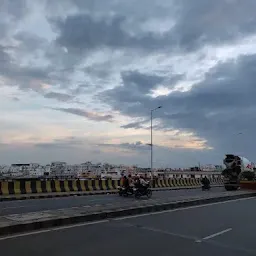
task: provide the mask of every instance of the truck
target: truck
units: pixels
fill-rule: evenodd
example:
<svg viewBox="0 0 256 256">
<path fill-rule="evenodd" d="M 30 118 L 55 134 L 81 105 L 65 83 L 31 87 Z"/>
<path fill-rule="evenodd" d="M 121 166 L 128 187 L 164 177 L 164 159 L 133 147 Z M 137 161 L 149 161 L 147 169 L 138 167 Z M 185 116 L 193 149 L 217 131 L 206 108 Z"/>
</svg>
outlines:
<svg viewBox="0 0 256 256">
<path fill-rule="evenodd" d="M 236 190 L 240 187 L 240 181 L 243 176 L 249 178 L 247 179 L 252 179 L 255 177 L 254 170 L 254 165 L 251 161 L 244 157 L 232 154 L 226 154 L 226 156 L 223 162 L 226 168 L 222 171 L 222 174 L 224 178 L 224 184 L 225 188 L 227 191 Z"/>
</svg>

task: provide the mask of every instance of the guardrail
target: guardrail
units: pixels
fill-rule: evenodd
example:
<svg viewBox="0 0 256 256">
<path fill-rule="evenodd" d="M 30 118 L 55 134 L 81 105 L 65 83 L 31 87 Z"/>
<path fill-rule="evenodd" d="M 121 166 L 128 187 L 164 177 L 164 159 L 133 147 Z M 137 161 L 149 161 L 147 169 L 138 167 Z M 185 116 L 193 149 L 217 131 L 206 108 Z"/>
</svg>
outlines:
<svg viewBox="0 0 256 256">
<path fill-rule="evenodd" d="M 48 193 L 60 192 L 93 191 L 99 191 L 116 190 L 121 184 L 121 180 L 110 180 L 112 179 L 104 180 L 98 180 L 51 180 L 45 181 L 37 180 L 27 181 L 23 180 L 17 181 L 6 181 L 0 182 L 0 195 L 16 195 L 25 194 Z M 183 187 L 200 186 L 201 184 L 200 179 L 186 178 L 182 178 L 178 179 L 172 178 L 174 179 L 157 179 L 152 181 L 154 182 L 150 185 L 154 188 L 179 187 Z M 212 185 L 221 185 L 224 181 L 220 178 L 214 178 L 210 180 Z"/>
</svg>

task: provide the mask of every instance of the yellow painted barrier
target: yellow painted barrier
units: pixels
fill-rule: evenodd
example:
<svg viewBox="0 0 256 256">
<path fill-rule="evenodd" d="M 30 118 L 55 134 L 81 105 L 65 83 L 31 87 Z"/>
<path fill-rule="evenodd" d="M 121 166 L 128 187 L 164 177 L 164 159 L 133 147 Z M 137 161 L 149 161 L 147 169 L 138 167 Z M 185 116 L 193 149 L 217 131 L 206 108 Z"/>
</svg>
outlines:
<svg viewBox="0 0 256 256">
<path fill-rule="evenodd" d="M 51 193 L 56 192 L 58 193 L 75 191 L 73 192 L 82 191 L 96 191 L 115 190 L 120 186 L 121 182 L 120 180 L 110 180 L 112 179 L 105 180 L 101 180 L 96 179 L 92 180 L 49 180 L 45 181 L 37 180 L 25 181 L 21 180 L 17 181 L 0 181 L 0 195 L 15 195 L 24 194 Z M 167 179 L 154 179 L 152 185 L 153 188 L 183 187 L 186 188 L 186 187 L 199 186 L 201 185 L 201 180 L 192 178 L 178 178 L 180 179 L 172 178 Z M 223 180 L 220 178 L 210 179 L 212 185 L 219 185 L 223 184 Z"/>
</svg>

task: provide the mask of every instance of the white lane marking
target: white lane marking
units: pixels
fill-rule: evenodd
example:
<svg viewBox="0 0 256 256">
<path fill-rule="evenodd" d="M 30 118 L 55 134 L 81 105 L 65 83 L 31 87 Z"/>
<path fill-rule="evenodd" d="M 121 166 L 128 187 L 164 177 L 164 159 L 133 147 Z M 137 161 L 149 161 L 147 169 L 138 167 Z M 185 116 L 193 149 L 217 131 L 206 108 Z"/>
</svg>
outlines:
<svg viewBox="0 0 256 256">
<path fill-rule="evenodd" d="M 8 236 L 4 237 L 0 237 L 0 241 L 22 237 L 30 236 L 32 235 L 46 233 L 54 231 L 69 229 L 77 227 L 79 227 L 93 225 L 105 223 L 110 221 L 108 220 L 100 220 L 102 221 L 97 221 L 84 223 L 71 225 L 67 226 L 59 227 L 50 229 L 34 231 L 32 232 L 24 233 L 13 235 Z"/>
<path fill-rule="evenodd" d="M 175 209 L 161 211 L 148 213 L 135 215 L 129 216 L 120 217 L 113 219 L 117 221 L 122 220 L 136 218 L 147 216 L 156 215 L 167 213 L 175 212 L 180 211 L 192 209 L 197 208 L 201 208 L 210 206 L 215 205 L 230 203 L 235 202 L 247 200 L 254 199 L 255 201 L 255 197 L 247 197 L 249 198 L 244 198 L 231 200 L 220 202 L 213 203 L 209 204 L 205 204 L 192 206 L 179 208 Z"/>
<path fill-rule="evenodd" d="M 139 215 L 129 216 L 117 218 L 112 219 L 112 221 L 117 221 L 125 219 L 136 218 L 144 216 L 156 215 L 158 214 L 169 213 L 178 211 L 189 210 L 189 209 L 205 207 L 215 205 L 229 203 L 253 199 L 255 200 L 255 197 L 250 197 L 248 198 L 244 198 L 231 200 L 227 201 L 201 205 L 188 207 L 181 208 L 158 212 L 152 213 L 141 214 Z M 78 227 L 93 225 L 110 222 L 110 220 L 99 220 L 101 221 L 89 222 L 60 227 L 44 230 L 40 230 L 27 233 L 25 233 L 9 236 L 4 237 L 0 237 L 0 241 L 4 240 L 9 239 L 37 234 L 45 233 L 54 231 L 59 230 L 69 229 L 73 228 Z"/>
<path fill-rule="evenodd" d="M 139 228 L 145 230 L 149 231 L 163 234 L 172 236 L 181 238 L 189 240 L 194 240 L 195 242 L 196 238 L 194 237 L 180 234 L 167 231 L 159 229 L 152 228 L 148 227 L 143 227 L 145 226 Z"/>
<path fill-rule="evenodd" d="M 223 230 L 219 232 L 213 234 L 205 237 L 201 239 L 196 241 L 198 243 L 200 243 L 205 240 L 208 240 L 217 236 L 219 236 L 223 234 L 231 231 L 232 229 L 233 228 L 229 228 L 224 230 Z"/>
</svg>

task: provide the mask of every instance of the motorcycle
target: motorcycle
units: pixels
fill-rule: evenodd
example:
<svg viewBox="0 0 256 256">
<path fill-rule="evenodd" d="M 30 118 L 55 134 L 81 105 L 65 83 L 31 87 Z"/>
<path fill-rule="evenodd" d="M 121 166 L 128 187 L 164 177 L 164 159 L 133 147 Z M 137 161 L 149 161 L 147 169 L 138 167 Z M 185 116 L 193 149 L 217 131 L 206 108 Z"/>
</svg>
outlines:
<svg viewBox="0 0 256 256">
<path fill-rule="evenodd" d="M 134 187 L 134 195 L 136 199 L 138 199 L 142 196 L 148 196 L 146 197 L 151 198 L 152 196 L 152 190 L 150 189 L 150 185 L 148 184 L 143 187 L 145 188 L 142 188 Z"/>
<path fill-rule="evenodd" d="M 202 191 L 206 190 L 210 190 L 210 187 L 211 189 L 209 178 L 208 180 L 205 176 L 201 181 L 202 187 Z"/>
<path fill-rule="evenodd" d="M 208 190 L 208 192 L 211 188 L 212 187 L 208 184 L 209 185 L 203 184 L 202 187 L 202 191 Z"/>
<path fill-rule="evenodd" d="M 133 188 L 129 187 L 131 188 L 120 187 L 119 186 L 118 191 L 119 196 L 122 196 L 127 197 L 134 194 L 134 192 Z"/>
</svg>

